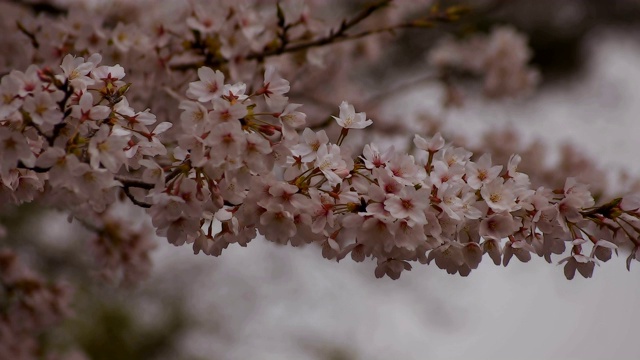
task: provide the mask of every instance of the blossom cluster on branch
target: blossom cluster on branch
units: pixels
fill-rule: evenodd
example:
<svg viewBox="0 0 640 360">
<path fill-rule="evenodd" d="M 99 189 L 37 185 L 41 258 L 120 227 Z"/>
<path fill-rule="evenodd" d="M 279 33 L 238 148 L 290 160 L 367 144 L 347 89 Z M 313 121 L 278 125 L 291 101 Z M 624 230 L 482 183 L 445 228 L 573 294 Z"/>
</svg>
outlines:
<svg viewBox="0 0 640 360">
<path fill-rule="evenodd" d="M 370 258 L 377 262 L 376 275 L 397 278 L 415 262 L 428 263 L 467 276 L 487 253 L 495 263 L 507 265 L 513 256 L 526 263 L 534 253 L 551 262 L 551 255 L 569 252 L 564 260 L 566 277 L 572 278 L 576 270 L 588 278 L 599 261 L 605 261 L 620 247 L 630 250 L 629 262 L 638 256 L 639 214 L 635 195 L 597 204 L 586 186 L 569 177 L 561 189 L 532 186 L 528 175 L 517 170 L 521 157 L 513 154 L 506 164 L 493 164 L 490 153 L 473 160 L 471 152 L 446 143 L 440 135 L 417 134 L 413 140 L 415 154 L 371 144 L 359 146 L 347 136 L 374 123 L 345 100 L 338 107 L 337 115 L 325 120 L 301 111 L 301 105 L 288 99 L 293 88 L 313 94 L 313 86 L 298 74 L 309 64 L 326 66 L 327 57 L 353 58 L 359 51 L 355 40 L 407 28 L 428 28 L 457 20 L 465 10 L 459 7 L 426 7 L 421 16 L 406 20 L 416 4 L 390 1 L 374 2 L 329 31 L 313 18 L 307 4 L 288 2 L 262 5 L 221 1 L 215 9 L 199 3 L 190 8 L 185 21 L 161 24 L 152 15 L 139 24 L 123 23 L 114 12 L 91 18 L 79 7 L 59 17 L 25 17 L 16 23 L 18 31 L 2 40 L 0 47 L 11 48 L 28 38 L 33 46 L 2 59 L 6 73 L 0 81 L 0 194 L 6 206 L 34 201 L 66 210 L 97 234 L 92 247 L 107 277 L 132 283 L 148 274 L 153 243 L 146 223 L 130 223 L 115 215 L 122 206 L 145 208 L 157 233 L 176 245 L 193 244 L 194 251 L 217 256 L 233 242 L 245 246 L 259 234 L 273 242 L 295 245 L 319 243 L 324 257 L 339 260 L 349 255 L 355 262 Z M 459 43 L 443 42 L 432 51 L 429 61 L 443 73 L 455 69 L 485 76 L 485 91 L 492 96 L 512 95 L 530 89 L 537 81 L 537 73 L 528 66 L 530 55 L 525 39 L 511 29 L 501 28 L 487 37 L 476 37 Z M 361 24 L 394 5 L 375 28 Z M 307 122 L 338 126 L 339 134 L 307 126 Z M 23 71 L 13 69 L 20 60 L 35 63 Z M 280 72 L 285 71 L 297 81 L 290 83 Z"/>
<path fill-rule="evenodd" d="M 88 58 L 65 56 L 60 71 L 32 66 L 25 73 L 15 70 L 1 80 L 0 174 L 5 195 L 14 203 L 42 200 L 73 211 L 81 220 L 83 210 L 100 214 L 119 201 L 121 191 L 135 205 L 147 208 L 154 227 L 174 245 L 193 244 L 194 251 L 217 256 L 232 243 L 245 246 L 259 233 L 272 242 L 295 245 L 318 242 L 325 258 L 339 260 L 347 256 L 358 262 L 370 257 L 377 262 L 376 275 L 398 278 L 402 271 L 411 269 L 411 262 L 431 263 L 450 272 L 467 276 L 487 253 L 495 263 L 507 265 L 513 256 L 526 263 L 534 253 L 548 260 L 570 248 L 564 267 L 567 278 L 573 278 L 576 270 L 589 278 L 596 264 L 608 260 L 618 247 L 634 248 L 628 260 L 637 259 L 640 197 L 628 196 L 597 207 L 587 187 L 569 178 L 562 189 L 532 188 L 528 176 L 516 170 L 521 157 L 513 155 L 506 166 L 493 164 L 488 154 L 472 162 L 470 151 L 447 145 L 439 133 L 427 138 L 415 134 L 415 155 L 369 144 L 358 150 L 349 146 L 348 133 L 371 126 L 373 122 L 344 101 L 334 119 L 342 130 L 336 140 L 331 142 L 325 131 L 305 128 L 306 115 L 285 97 L 291 85 L 272 67 L 267 67 L 261 86 L 250 92 L 245 83 L 226 83 L 224 73 L 204 66 L 198 70 L 199 80 L 191 82 L 179 107 L 182 111 L 175 143 L 164 143 L 161 136 L 173 123 L 156 121 L 154 114 L 129 107 L 123 67 L 100 65 L 100 54 Z M 116 247 L 129 243 L 111 235 L 111 245 Z M 98 233 L 112 235 L 114 229 L 105 223 Z M 125 237 L 141 237 L 141 232 L 125 232 Z M 145 253 L 152 246 L 133 246 Z"/>
</svg>

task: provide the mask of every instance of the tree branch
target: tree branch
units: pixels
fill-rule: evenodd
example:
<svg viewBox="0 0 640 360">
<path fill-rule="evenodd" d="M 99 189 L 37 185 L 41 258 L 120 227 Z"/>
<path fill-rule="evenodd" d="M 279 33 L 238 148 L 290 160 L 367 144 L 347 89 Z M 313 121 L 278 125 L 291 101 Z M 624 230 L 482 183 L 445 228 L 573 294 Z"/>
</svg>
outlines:
<svg viewBox="0 0 640 360">
<path fill-rule="evenodd" d="M 281 55 L 287 53 L 292 53 L 312 48 L 325 46 L 346 41 L 356 40 L 364 37 L 386 32 L 392 32 L 399 29 L 416 28 L 429 28 L 434 27 L 436 23 L 448 23 L 456 20 L 463 14 L 469 11 L 467 7 L 456 6 L 450 7 L 442 11 L 438 10 L 433 11 L 425 17 L 417 20 L 393 25 L 381 28 L 368 30 L 353 34 L 347 34 L 347 31 L 353 28 L 378 10 L 389 5 L 394 0 L 383 0 L 370 5 L 352 18 L 342 22 L 338 29 L 334 29 L 330 30 L 329 34 L 314 40 L 306 41 L 289 46 L 281 41 L 281 45 L 258 53 L 254 52 L 249 54 L 244 57 L 245 60 L 261 60 L 268 57 Z M 220 58 L 214 59 L 205 59 L 204 64 L 195 64 L 193 63 L 171 66 L 171 70 L 177 70 L 181 71 L 191 69 L 203 65 L 214 67 L 230 62 L 230 59 Z"/>
<path fill-rule="evenodd" d="M 60 15 L 64 15 L 68 13 L 68 9 L 54 4 L 50 1 L 35 1 L 35 2 L 19 0 L 5 0 L 5 2 L 12 3 L 28 9 L 37 14 L 43 13 L 56 16 Z"/>
</svg>

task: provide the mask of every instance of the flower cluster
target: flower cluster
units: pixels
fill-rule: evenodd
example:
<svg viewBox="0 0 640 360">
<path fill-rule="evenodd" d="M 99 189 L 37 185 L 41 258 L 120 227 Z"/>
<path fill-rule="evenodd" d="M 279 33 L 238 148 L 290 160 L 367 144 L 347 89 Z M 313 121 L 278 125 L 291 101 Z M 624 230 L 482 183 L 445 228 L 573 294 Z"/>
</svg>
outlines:
<svg viewBox="0 0 640 360">
<path fill-rule="evenodd" d="M 360 67 L 364 59 L 370 62 L 382 61 L 389 52 L 382 51 L 394 37 L 379 35 L 406 28 L 431 28 L 439 24 L 458 20 L 457 12 L 445 7 L 433 7 L 433 0 L 400 1 L 396 0 L 373 1 L 363 5 L 358 13 L 353 5 L 343 1 L 294 0 L 272 1 L 196 0 L 187 2 L 140 0 L 138 1 L 94 1 L 91 6 L 82 2 L 54 11 L 31 14 L 26 8 L 32 3 L 25 1 L 0 2 L 0 30 L 7 35 L 0 38 L 0 75 L 29 64 L 54 67 L 68 54 L 83 57 L 99 52 L 106 63 L 117 63 L 126 68 L 128 81 L 137 85 L 128 93 L 132 106 L 153 109 L 156 115 L 169 121 L 180 116 L 173 95 L 184 93 L 187 82 L 195 78 L 198 68 L 204 65 L 223 71 L 229 80 L 251 83 L 261 75 L 263 62 L 276 66 L 285 78 L 296 79 L 290 96 L 298 102 L 304 101 L 307 113 L 318 118 L 326 115 L 326 104 L 338 103 L 352 94 L 364 94 L 370 89 L 362 75 L 353 71 L 354 67 Z M 32 5 L 38 12 L 42 8 L 37 3 Z M 340 14 L 345 19 L 335 19 Z"/>
<path fill-rule="evenodd" d="M 99 275 L 107 281 L 128 286 L 135 285 L 148 277 L 152 268 L 151 253 L 156 247 L 153 235 L 153 228 L 141 208 L 132 206 L 124 201 L 118 201 L 110 206 L 105 212 L 97 214 L 90 219 L 83 219 L 85 226 L 94 230 L 95 236 L 90 242 L 91 251 L 98 266 Z"/>
<path fill-rule="evenodd" d="M 438 44 L 429 54 L 429 63 L 445 73 L 449 70 L 460 71 L 483 77 L 483 85 L 485 94 L 490 97 L 508 97 L 530 92 L 539 83 L 539 73 L 528 65 L 532 55 L 527 45 L 526 37 L 509 27 L 500 27 L 495 29 L 488 35 L 476 35 L 462 41 L 456 41 L 448 39 Z"/>
<path fill-rule="evenodd" d="M 38 274 L 33 271 L 20 261 L 13 252 L 3 248 L 0 252 L 0 355 L 3 359 L 37 359 L 43 345 L 39 339 L 43 332 L 55 326 L 70 315 L 70 308 L 72 289 L 67 283 L 58 282 L 49 284 Z M 67 354 L 78 360 L 85 358 L 79 354 Z"/>
<path fill-rule="evenodd" d="M 175 244 L 193 243 L 194 251 L 218 256 L 230 243 L 247 244 L 258 232 L 268 240 L 282 244 L 319 243 L 326 258 L 339 260 L 350 254 L 355 262 L 370 257 L 379 264 L 375 275 L 397 278 L 401 271 L 411 269 L 411 261 L 432 262 L 451 273 L 466 275 L 478 266 L 483 254 L 488 254 L 495 263 L 507 265 L 514 255 L 523 262 L 530 261 L 532 252 L 551 261 L 551 254 L 562 254 L 571 243 L 571 256 L 566 259 L 567 277 L 572 277 L 572 268 L 589 277 L 595 263 L 608 260 L 614 248 L 636 244 L 636 210 L 618 200 L 598 208 L 587 187 L 570 178 L 562 189 L 532 188 L 527 175 L 516 170 L 521 157 L 513 155 L 506 167 L 492 164 L 490 154 L 472 161 L 472 152 L 448 145 L 439 134 L 427 139 L 416 134 L 414 144 L 421 153 L 413 155 L 379 148 L 374 144 L 366 145 L 361 153 L 347 146 L 345 140 L 350 130 L 368 127 L 372 122 L 344 101 L 335 122 L 343 129 L 335 143 L 330 142 L 326 133 L 305 128 L 299 136 L 295 130 L 304 125 L 305 115 L 294 110 L 300 105 L 286 103 L 288 83 L 267 69 L 262 88 L 248 94 L 244 83 L 225 84 L 223 74 L 201 67 L 199 81 L 190 84 L 186 100 L 181 103 L 183 134 L 175 151 L 182 155 L 174 165 L 180 172 L 165 185 L 161 176 L 149 196 L 153 205 L 148 209 L 159 232 Z M 586 241 L 592 244 L 592 252 L 587 256 L 582 246 Z M 576 258 L 591 267 L 589 272 L 575 264 Z"/>
<path fill-rule="evenodd" d="M 122 81 L 125 71 L 121 66 L 99 66 L 100 56 L 94 55 L 87 59 L 66 57 L 61 66 L 62 74 L 32 67 L 24 73 L 15 71 L 1 79 L 0 91 L 3 95 L 1 127 L 2 184 L 15 204 L 40 198 L 76 212 L 76 216 L 90 223 L 86 210 L 102 215 L 96 247 L 107 265 L 148 264 L 147 253 L 152 247 L 139 229 L 124 230 L 106 217 L 121 190 L 133 204 L 147 208 L 154 227 L 174 245 L 193 244 L 194 251 L 217 256 L 233 242 L 245 246 L 259 233 L 272 242 L 296 245 L 317 242 L 326 258 L 339 260 L 349 255 L 357 262 L 369 257 L 377 261 L 376 275 L 396 278 L 415 261 L 435 264 L 451 273 L 468 275 L 487 253 L 496 264 L 508 264 L 513 255 L 526 263 L 534 253 L 551 261 L 551 254 L 561 254 L 571 243 L 571 256 L 565 259 L 567 278 L 576 270 L 588 277 L 599 260 L 606 261 L 617 246 L 637 246 L 638 213 L 631 196 L 597 207 L 588 189 L 570 177 L 562 189 L 533 188 L 527 175 L 516 170 L 521 158 L 514 154 L 505 167 L 493 164 L 489 154 L 472 161 L 472 152 L 448 145 L 439 134 L 429 138 L 414 136 L 415 155 L 367 144 L 360 152 L 345 142 L 350 130 L 368 127 L 373 122 L 345 101 L 334 118 L 342 130 L 334 143 L 324 131 L 305 128 L 306 115 L 286 96 L 291 86 L 272 67 L 266 67 L 263 82 L 250 91 L 245 83 L 226 83 L 224 73 L 204 66 L 198 70 L 199 80 L 190 83 L 180 107 L 182 111 L 176 141 L 165 142 L 158 136 L 173 125 L 166 122 L 158 124 L 150 111 L 137 112 L 130 107 L 124 94 L 130 86 Z M 585 243 L 592 244 L 591 254 L 585 254 Z"/>
<path fill-rule="evenodd" d="M 5 206 L 38 200 L 75 213 L 78 218 L 85 220 L 102 218 L 97 228 L 101 238 L 109 238 L 112 245 L 115 238 L 124 238 L 116 243 L 134 265 L 141 269 L 149 265 L 148 252 L 152 247 L 147 233 L 128 220 L 124 226 L 115 226 L 113 221 L 107 220 L 108 210 L 116 201 L 123 184 L 116 179 L 119 173 L 147 167 L 154 169 L 158 166 L 151 158 L 168 153 L 158 136 L 173 125 L 167 122 L 157 124 L 155 116 L 148 111 L 136 111 L 130 107 L 125 94 L 129 86 L 122 80 L 126 74 L 121 66 L 100 66 L 100 55 L 94 55 L 86 59 L 68 55 L 63 60 L 59 74 L 48 68 L 29 67 L 26 72 L 14 71 L 0 80 L 0 183 L 0 195 Z M 117 271 L 113 260 L 109 260 L 111 271 Z M 132 241 L 135 233 L 140 241 Z M 99 247 L 103 254 L 105 245 Z M 116 256 L 111 250 L 109 256 Z"/>
</svg>

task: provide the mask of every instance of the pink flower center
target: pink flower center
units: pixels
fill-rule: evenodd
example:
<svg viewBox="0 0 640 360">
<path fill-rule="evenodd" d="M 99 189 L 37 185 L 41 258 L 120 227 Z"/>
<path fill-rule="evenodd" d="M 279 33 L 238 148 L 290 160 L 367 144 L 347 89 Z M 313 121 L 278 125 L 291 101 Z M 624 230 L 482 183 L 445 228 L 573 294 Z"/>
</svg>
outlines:
<svg viewBox="0 0 640 360">
<path fill-rule="evenodd" d="M 402 205 L 404 209 L 409 210 L 413 209 L 414 206 L 411 200 L 406 199 L 402 199 L 401 202 Z"/>
</svg>

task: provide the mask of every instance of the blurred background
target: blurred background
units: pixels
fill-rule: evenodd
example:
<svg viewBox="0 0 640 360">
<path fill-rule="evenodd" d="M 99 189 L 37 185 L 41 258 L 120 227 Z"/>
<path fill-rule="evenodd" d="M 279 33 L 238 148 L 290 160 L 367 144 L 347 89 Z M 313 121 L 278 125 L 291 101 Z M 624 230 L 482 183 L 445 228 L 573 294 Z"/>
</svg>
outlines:
<svg viewBox="0 0 640 360">
<path fill-rule="evenodd" d="M 593 279 L 565 280 L 561 268 L 536 257 L 527 265 L 513 260 L 507 270 L 486 260 L 467 278 L 449 275 L 434 266 L 416 266 L 398 280 L 374 279 L 374 263 L 355 264 L 348 258 L 337 264 L 323 259 L 318 249 L 285 247 L 255 239 L 248 248 L 231 247 L 220 257 L 194 256 L 190 247 L 175 247 L 159 238 L 151 277 L 134 288 L 121 288 L 95 280 L 85 238 L 90 235 L 80 224 L 67 222 L 67 215 L 25 205 L 16 211 L 5 211 L 0 220 L 9 235 L 1 240 L 48 276 L 65 278 L 77 285 L 74 316 L 48 337 L 53 347 L 76 343 L 90 359 L 308 359 L 331 360 L 381 359 L 603 359 L 638 359 L 637 324 L 640 319 L 640 264 L 632 263 L 630 272 L 625 271 L 624 254 L 595 270 Z M 616 180 L 622 170 L 632 179 L 640 178 L 640 164 L 637 159 L 640 105 L 640 1 L 630 0 L 535 0 L 470 2 L 483 12 L 470 15 L 470 20 L 431 31 L 408 30 L 362 78 L 365 83 L 376 76 L 383 86 L 402 89 L 386 97 L 376 114 L 387 119 L 399 119 L 418 128 L 435 126 L 452 139 L 482 148 L 486 134 L 499 134 L 508 129 L 523 142 L 547 149 L 543 158 L 534 159 L 561 173 L 563 151 L 587 158 L 606 175 L 613 193 L 628 190 Z M 487 101 L 479 92 L 465 91 L 462 107 L 443 107 L 447 92 L 440 83 L 411 83 L 425 65 L 425 55 L 445 31 L 459 38 L 470 32 L 486 32 L 494 26 L 508 24 L 527 36 L 532 50 L 532 64 L 541 74 L 540 86 L 527 97 Z M 342 3 L 344 13 L 363 5 L 365 0 Z"/>
</svg>

